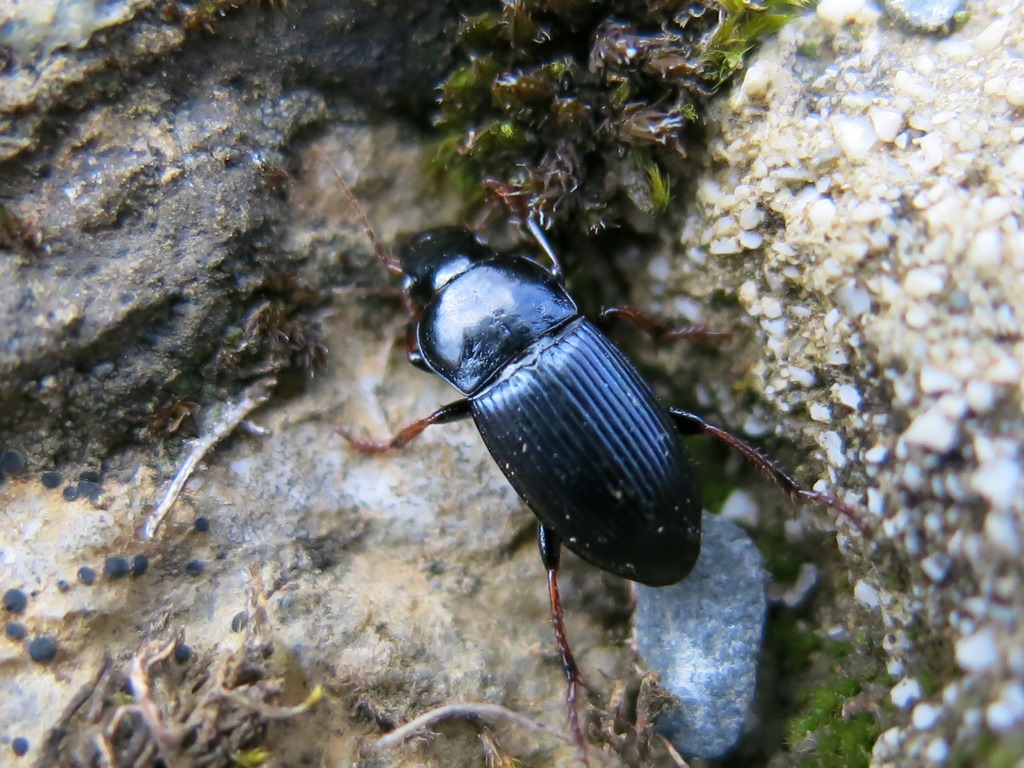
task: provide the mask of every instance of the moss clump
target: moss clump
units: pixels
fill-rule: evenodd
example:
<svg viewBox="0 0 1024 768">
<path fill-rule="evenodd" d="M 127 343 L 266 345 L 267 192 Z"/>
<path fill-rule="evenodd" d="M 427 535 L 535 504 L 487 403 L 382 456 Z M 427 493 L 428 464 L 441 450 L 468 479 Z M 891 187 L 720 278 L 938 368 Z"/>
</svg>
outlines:
<svg viewBox="0 0 1024 768">
<path fill-rule="evenodd" d="M 849 702 L 861 692 L 861 684 L 852 678 L 842 677 L 804 693 L 801 711 L 790 721 L 789 740 L 793 746 L 807 739 L 813 745 L 814 751 L 799 762 L 802 768 L 856 768 L 868 765 L 872 747 L 879 733 L 879 729 L 874 713 L 867 711 L 851 714 L 846 712 Z"/>
<path fill-rule="evenodd" d="M 800 0 L 770 0 L 764 4 L 743 0 L 647 0 L 639 3 L 622 0 L 505 0 L 500 13 L 486 13 L 465 19 L 459 34 L 463 59 L 442 85 L 438 121 L 443 133 L 436 161 L 451 182 L 462 185 L 473 202 L 481 202 L 487 183 L 521 205 L 519 213 L 589 232 L 620 224 L 631 206 L 656 215 L 668 207 L 674 180 L 690 176 L 686 158 L 698 140 L 695 129 L 707 99 L 733 74 L 761 35 L 774 31 L 802 7 Z"/>
</svg>

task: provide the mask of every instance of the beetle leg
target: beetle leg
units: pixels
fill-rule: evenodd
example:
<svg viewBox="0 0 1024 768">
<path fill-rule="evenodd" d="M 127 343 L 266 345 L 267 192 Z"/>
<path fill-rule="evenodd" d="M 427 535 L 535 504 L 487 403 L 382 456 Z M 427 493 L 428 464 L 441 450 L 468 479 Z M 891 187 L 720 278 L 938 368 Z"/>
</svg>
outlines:
<svg viewBox="0 0 1024 768">
<path fill-rule="evenodd" d="M 547 572 L 548 588 L 551 613 L 551 622 L 561 659 L 561 663 L 567 682 L 566 702 L 570 726 L 583 763 L 587 765 L 585 740 L 580 724 L 577 707 L 577 696 L 578 688 L 585 685 L 574 658 L 566 633 L 557 579 L 562 543 L 561 537 L 542 523 L 538 530 L 538 542 L 541 558 Z"/>
<path fill-rule="evenodd" d="M 379 442 L 357 438 L 345 428 L 337 426 L 333 430 L 345 439 L 353 449 L 360 453 L 371 454 L 379 454 L 399 449 L 416 437 L 429 426 L 437 424 L 446 424 L 469 418 L 471 414 L 471 405 L 469 399 L 462 399 L 443 406 L 430 415 L 406 426 L 398 432 L 387 441 Z"/>
<path fill-rule="evenodd" d="M 749 460 L 770 479 L 777 483 L 792 500 L 800 499 L 834 509 L 845 515 L 859 532 L 866 533 L 861 521 L 853 510 L 845 504 L 829 494 L 808 488 L 797 481 L 780 467 L 777 463 L 758 449 L 726 431 L 707 422 L 696 414 L 678 408 L 668 408 L 681 433 L 692 435 L 707 435 L 720 440 Z"/>
<path fill-rule="evenodd" d="M 605 308 L 600 314 L 600 320 L 605 321 L 613 317 L 622 318 L 630 321 L 641 330 L 648 334 L 657 344 L 669 341 L 684 340 L 719 340 L 728 338 L 731 334 L 727 332 L 712 331 L 700 326 L 684 326 L 674 327 L 666 320 L 644 311 L 634 306 L 624 305 Z"/>
</svg>

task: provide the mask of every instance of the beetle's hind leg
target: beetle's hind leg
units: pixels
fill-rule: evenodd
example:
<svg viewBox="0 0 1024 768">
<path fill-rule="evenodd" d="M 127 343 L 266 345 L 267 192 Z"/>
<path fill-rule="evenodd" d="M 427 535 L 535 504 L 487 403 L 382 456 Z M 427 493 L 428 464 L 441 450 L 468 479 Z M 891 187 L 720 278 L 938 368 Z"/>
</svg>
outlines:
<svg viewBox="0 0 1024 768">
<path fill-rule="evenodd" d="M 682 340 L 715 341 L 727 339 L 731 334 L 726 331 L 713 331 L 701 326 L 675 326 L 667 320 L 630 305 L 624 305 L 604 308 L 599 317 L 603 326 L 610 318 L 621 318 L 629 321 L 652 338 L 656 344 Z"/>
<path fill-rule="evenodd" d="M 848 506 L 829 494 L 808 488 L 797 481 L 785 471 L 774 461 L 755 447 L 726 431 L 707 422 L 696 414 L 678 408 L 668 408 L 680 432 L 690 435 L 704 435 L 716 438 L 749 460 L 770 479 L 777 483 L 790 498 L 795 500 L 800 499 L 836 510 L 845 516 L 858 531 L 866 533 L 862 522 L 854 511 Z"/>
<path fill-rule="evenodd" d="M 353 449 L 360 453 L 371 454 L 380 454 L 400 449 L 416 437 L 429 426 L 439 424 L 448 424 L 471 417 L 471 405 L 469 399 L 462 399 L 445 405 L 430 415 L 406 426 L 386 441 L 378 442 L 359 438 L 343 427 L 337 425 L 333 430 L 345 439 Z"/>
<path fill-rule="evenodd" d="M 585 683 L 576 664 L 566 633 L 557 577 L 560 561 L 562 540 L 560 536 L 542 523 L 539 527 L 538 543 L 542 561 L 547 571 L 548 588 L 551 612 L 551 620 L 564 674 L 567 682 L 566 702 L 570 727 L 583 764 L 588 764 L 586 753 L 586 744 L 580 723 L 577 705 L 577 696 L 580 687 L 584 687 Z"/>
</svg>

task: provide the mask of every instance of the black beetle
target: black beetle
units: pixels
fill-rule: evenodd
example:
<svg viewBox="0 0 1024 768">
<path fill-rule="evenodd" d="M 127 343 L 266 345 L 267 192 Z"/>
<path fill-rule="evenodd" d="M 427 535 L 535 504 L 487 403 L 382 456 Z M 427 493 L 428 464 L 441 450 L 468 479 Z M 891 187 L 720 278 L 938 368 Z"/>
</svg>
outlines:
<svg viewBox="0 0 1024 768">
<path fill-rule="evenodd" d="M 689 412 L 664 406 L 625 355 L 582 314 L 565 287 L 558 263 L 535 222 L 526 222 L 551 261 L 550 267 L 523 255 L 497 254 L 461 228 L 438 228 L 411 236 L 396 259 L 386 255 L 361 211 L 364 227 L 386 269 L 403 277 L 403 298 L 410 317 L 406 347 L 411 364 L 442 377 L 464 396 L 380 442 L 361 440 L 339 426 L 336 430 L 359 452 L 381 453 L 402 447 L 429 426 L 473 418 L 493 459 L 539 521 L 539 548 L 548 577 L 552 622 L 568 686 L 567 699 L 571 728 L 585 762 L 584 741 L 575 706 L 577 688 L 582 680 L 565 633 L 557 580 L 562 545 L 600 569 L 654 587 L 680 582 L 694 567 L 700 551 L 701 502 L 699 489 L 682 435 L 704 434 L 719 438 L 752 460 L 790 495 L 851 512 L 831 496 L 803 487 L 755 448 Z M 705 338 L 717 335 L 696 327 L 670 330 L 660 321 L 631 306 L 606 309 L 601 317 L 624 316 L 657 338 Z"/>
</svg>

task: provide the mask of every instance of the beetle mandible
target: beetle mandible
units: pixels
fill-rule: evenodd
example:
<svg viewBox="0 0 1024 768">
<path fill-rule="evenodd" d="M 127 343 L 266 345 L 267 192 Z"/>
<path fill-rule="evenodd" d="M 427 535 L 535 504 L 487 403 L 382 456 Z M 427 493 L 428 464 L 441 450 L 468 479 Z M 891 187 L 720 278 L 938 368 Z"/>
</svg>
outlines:
<svg viewBox="0 0 1024 768">
<path fill-rule="evenodd" d="M 566 288 L 558 261 L 535 218 L 523 220 L 546 254 L 548 265 L 523 255 L 496 253 L 467 230 L 453 227 L 431 229 L 409 237 L 396 260 L 381 246 L 352 192 L 338 175 L 384 268 L 402 278 L 403 302 L 408 313 L 407 354 L 412 365 L 442 377 L 463 396 L 381 442 L 360 439 L 342 427 L 335 428 L 356 451 L 379 454 L 402 447 L 430 426 L 472 418 L 490 454 L 515 490 L 539 520 L 538 546 L 547 577 L 552 624 L 567 684 L 566 700 L 571 730 L 584 763 L 586 749 L 575 702 L 583 681 L 566 635 L 557 579 L 562 546 L 604 571 L 650 586 L 666 586 L 684 580 L 696 563 L 700 550 L 702 507 L 699 488 L 682 436 L 701 434 L 718 438 L 753 462 L 790 496 L 838 509 L 860 527 L 850 508 L 830 495 L 804 487 L 756 448 L 693 413 L 663 405 L 635 367 L 609 338 L 582 314 Z M 673 328 L 633 306 L 605 308 L 600 317 L 628 319 L 656 338 L 707 338 L 721 335 L 698 328 Z"/>
</svg>

